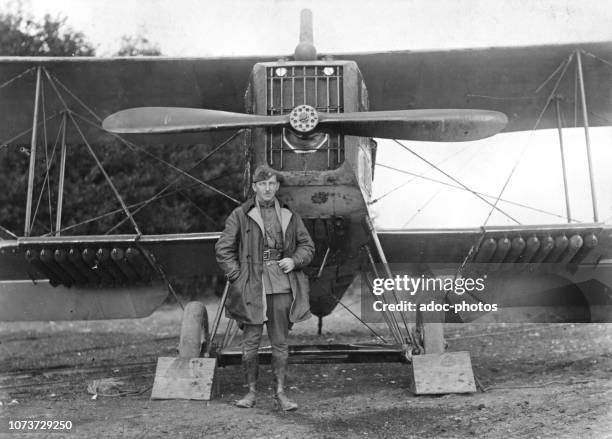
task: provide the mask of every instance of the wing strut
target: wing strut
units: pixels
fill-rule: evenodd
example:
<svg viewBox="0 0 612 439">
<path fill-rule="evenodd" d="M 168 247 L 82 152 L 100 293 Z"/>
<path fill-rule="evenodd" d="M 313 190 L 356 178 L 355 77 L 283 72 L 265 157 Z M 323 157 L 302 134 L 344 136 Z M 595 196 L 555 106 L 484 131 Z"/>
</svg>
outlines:
<svg viewBox="0 0 612 439">
<path fill-rule="evenodd" d="M 387 278 L 392 279 L 393 276 L 373 224 L 368 215 L 366 215 L 365 218 L 366 224 L 376 248 L 379 257 L 384 267 Z M 406 337 L 402 336 L 399 326 L 395 320 L 393 313 L 389 313 L 393 319 L 395 328 L 400 333 L 399 336 L 399 340 L 397 340 L 398 334 L 394 333 L 397 341 L 403 346 L 410 344 L 412 348 L 417 348 L 418 345 L 415 338 L 409 328 L 404 312 L 400 312 L 400 314 L 404 328 L 406 332 Z M 394 288 L 393 290 L 393 296 L 397 304 L 400 303 Z M 372 262 L 371 255 L 368 250 L 367 250 Z"/>
<path fill-rule="evenodd" d="M 62 119 L 60 127 L 61 133 L 60 171 L 58 185 L 58 193 L 56 215 L 55 235 L 60 236 L 63 202 L 63 198 L 65 178 L 65 169 L 67 148 L 66 141 L 66 135 L 67 113 L 62 113 Z"/>
<path fill-rule="evenodd" d="M 589 175 L 593 209 L 593 214 L 594 222 L 598 223 L 598 214 L 595 190 L 594 175 L 592 163 L 590 144 L 588 116 L 582 66 L 581 57 L 581 49 L 576 49 L 576 58 L 578 73 L 578 77 L 580 89 L 582 111 L 583 115 L 583 121 L 585 134 L 586 150 L 587 154 Z"/>
<path fill-rule="evenodd" d="M 561 162 L 563 178 L 566 209 L 567 222 L 571 224 L 571 219 L 570 202 L 568 189 L 567 174 L 566 167 L 564 150 L 563 133 L 563 129 L 561 116 L 560 103 L 561 98 L 557 96 L 555 99 L 555 109 L 556 113 L 558 130 Z"/>
<path fill-rule="evenodd" d="M 382 314 L 384 319 L 392 334 L 395 340 L 398 344 L 402 344 L 402 337 L 400 328 L 396 318 L 394 314 L 385 310 L 384 310 Z M 363 248 L 366 253 L 372 269 L 374 274 L 376 278 L 380 278 L 380 276 L 371 252 L 369 246 L 365 245 Z M 368 285 L 368 289 L 372 292 L 373 290 L 373 286 L 366 274 L 365 279 Z M 380 299 L 385 303 L 387 302 L 383 294 Z"/>
<path fill-rule="evenodd" d="M 74 117 L 75 116 L 96 128 L 101 129 L 100 124 L 101 118 L 77 96 L 57 78 L 50 72 L 46 68 L 42 67 L 42 69 L 53 88 L 65 110 L 60 113 L 65 113 L 70 117 L 78 131 L 81 132 Z M 117 139 L 130 148 L 137 149 L 153 158 L 170 167 L 182 175 L 190 178 L 208 189 L 229 199 L 238 205 L 240 202 L 227 194 L 213 187 L 207 183 L 174 166 L 162 159 L 118 135 L 114 135 Z M 69 109 L 56 84 L 58 85 L 86 110 L 88 113 L 92 115 L 96 122 L 80 114 Z M 129 207 L 139 206 L 141 207 L 132 213 L 131 217 L 139 210 L 160 197 L 178 178 L 170 182 L 162 191 L 142 203 L 138 203 Z M 190 170 L 203 162 L 217 151 L 230 142 L 239 132 L 234 134 L 227 140 L 223 142 L 211 152 L 202 159 L 197 162 Z M 55 230 L 52 229 L 51 234 L 58 234 L 65 230 L 61 226 L 56 224 Z M 126 217 L 122 221 L 106 233 L 109 233 L 117 227 L 127 220 L 131 220 L 130 215 L 126 214 Z M 59 135 L 63 137 L 61 125 Z M 124 205 L 119 211 L 123 210 L 125 213 Z M 75 227 L 76 225 L 68 227 L 70 228 Z M 110 213 L 115 213 L 118 211 L 114 211 Z M 88 140 L 82 139 L 86 142 Z"/>
<path fill-rule="evenodd" d="M 48 71 L 44 69 L 47 78 L 57 96 L 72 122 L 96 163 L 98 167 L 107 181 L 125 213 L 130 220 L 138 236 L 141 236 L 142 234 L 138 226 L 126 204 L 107 173 L 76 121 L 73 115 L 52 79 Z M 39 67 L 37 78 L 37 85 L 40 78 L 40 72 L 41 68 Z M 35 108 L 35 122 L 36 120 L 36 106 Z M 33 138 L 35 132 L 33 129 Z"/>
<path fill-rule="evenodd" d="M 32 224 L 31 223 L 31 219 L 33 196 L 34 183 L 36 159 L 36 149 L 38 121 L 41 81 L 41 69 L 40 65 L 37 69 L 36 84 L 34 102 L 34 110 L 32 130 L 29 169 L 26 205 L 26 212 L 24 232 L 25 237 L 30 236 Z"/>
</svg>

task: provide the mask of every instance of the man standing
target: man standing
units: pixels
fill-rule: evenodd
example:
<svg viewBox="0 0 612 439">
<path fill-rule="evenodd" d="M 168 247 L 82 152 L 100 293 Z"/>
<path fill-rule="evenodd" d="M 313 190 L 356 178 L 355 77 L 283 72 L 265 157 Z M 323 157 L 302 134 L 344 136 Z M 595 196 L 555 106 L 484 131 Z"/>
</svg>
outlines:
<svg viewBox="0 0 612 439">
<path fill-rule="evenodd" d="M 245 369 L 249 392 L 235 404 L 239 407 L 249 408 L 254 406 L 256 401 L 256 385 L 258 374 L 258 351 L 265 322 L 272 347 L 272 366 L 276 381 L 275 392 L 275 404 L 284 411 L 295 410 L 299 407 L 284 394 L 284 386 L 288 356 L 288 332 L 291 324 L 310 318 L 308 279 L 301 269 L 309 264 L 314 254 L 314 245 L 300 217 L 278 202 L 276 195 L 281 183 L 280 176 L 272 169 L 266 166 L 259 166 L 254 172 L 252 186 L 255 196 L 233 211 L 227 219 L 225 228 L 216 245 L 217 262 L 231 283 L 226 302 L 226 316 L 235 319 L 243 330 L 242 362 Z"/>
</svg>

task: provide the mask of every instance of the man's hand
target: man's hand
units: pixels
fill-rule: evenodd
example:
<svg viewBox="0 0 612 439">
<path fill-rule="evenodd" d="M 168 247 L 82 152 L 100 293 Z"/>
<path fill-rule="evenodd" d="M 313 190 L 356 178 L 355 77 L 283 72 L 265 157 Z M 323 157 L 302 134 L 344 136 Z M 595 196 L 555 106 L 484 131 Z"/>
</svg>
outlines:
<svg viewBox="0 0 612 439">
<path fill-rule="evenodd" d="M 291 258 L 286 257 L 279 261 L 279 266 L 284 273 L 288 273 L 292 271 L 295 267 L 295 263 L 292 258 Z"/>
</svg>

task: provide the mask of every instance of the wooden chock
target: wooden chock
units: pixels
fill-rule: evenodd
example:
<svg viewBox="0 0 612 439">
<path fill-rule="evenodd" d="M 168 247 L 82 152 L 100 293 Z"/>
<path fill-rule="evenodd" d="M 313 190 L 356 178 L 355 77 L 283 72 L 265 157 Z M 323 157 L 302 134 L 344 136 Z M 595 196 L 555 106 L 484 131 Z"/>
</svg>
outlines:
<svg viewBox="0 0 612 439">
<path fill-rule="evenodd" d="M 159 357 L 156 370 L 151 399 L 173 399 L 210 400 L 214 397 L 214 378 L 217 362 L 217 358 L 192 358 L 190 359 L 178 357 Z"/>
</svg>

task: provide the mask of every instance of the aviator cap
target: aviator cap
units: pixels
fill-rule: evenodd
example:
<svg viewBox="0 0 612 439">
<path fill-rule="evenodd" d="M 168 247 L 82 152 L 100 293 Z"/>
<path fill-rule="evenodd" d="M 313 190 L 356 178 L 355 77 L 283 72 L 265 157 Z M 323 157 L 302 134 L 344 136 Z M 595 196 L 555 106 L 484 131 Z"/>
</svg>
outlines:
<svg viewBox="0 0 612 439">
<path fill-rule="evenodd" d="M 264 181 L 269 179 L 275 176 L 277 181 L 280 183 L 282 182 L 282 176 L 278 172 L 266 165 L 260 165 L 255 169 L 252 180 L 254 184 L 260 181 Z"/>
</svg>

